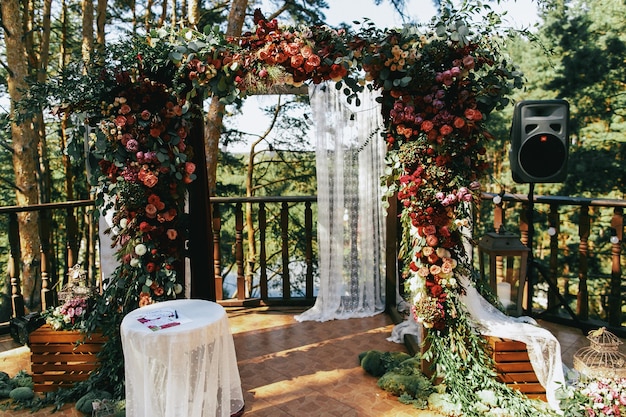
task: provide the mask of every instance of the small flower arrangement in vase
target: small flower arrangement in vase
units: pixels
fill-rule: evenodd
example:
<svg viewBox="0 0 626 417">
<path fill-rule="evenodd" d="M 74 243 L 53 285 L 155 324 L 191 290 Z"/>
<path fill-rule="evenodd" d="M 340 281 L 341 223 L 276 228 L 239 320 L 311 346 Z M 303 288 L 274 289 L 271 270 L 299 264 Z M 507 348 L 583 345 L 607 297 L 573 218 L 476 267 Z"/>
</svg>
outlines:
<svg viewBox="0 0 626 417">
<path fill-rule="evenodd" d="M 89 311 L 91 297 L 93 294 L 93 289 L 87 285 L 86 272 L 79 263 L 73 267 L 69 269 L 68 276 L 68 282 L 59 293 L 59 301 L 61 305 L 50 308 L 42 314 L 45 319 L 47 324 L 54 330 L 82 330 L 85 326 L 84 321 Z"/>
</svg>

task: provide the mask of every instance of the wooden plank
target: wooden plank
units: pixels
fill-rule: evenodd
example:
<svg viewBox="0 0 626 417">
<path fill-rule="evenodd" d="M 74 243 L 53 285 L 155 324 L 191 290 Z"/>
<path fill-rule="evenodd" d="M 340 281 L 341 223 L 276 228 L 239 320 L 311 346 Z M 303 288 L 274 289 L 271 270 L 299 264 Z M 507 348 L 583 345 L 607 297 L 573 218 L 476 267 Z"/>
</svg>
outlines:
<svg viewBox="0 0 626 417">
<path fill-rule="evenodd" d="M 506 384 L 509 386 L 514 389 L 516 389 L 523 393 L 527 394 L 530 393 L 545 393 L 545 389 L 541 384 L 537 383 L 528 383 L 524 384 Z"/>
<path fill-rule="evenodd" d="M 32 364 L 32 370 L 33 374 L 42 374 L 54 372 L 67 372 L 74 371 L 87 372 L 92 371 L 98 368 L 99 364 L 97 363 L 88 364 L 84 363 L 78 364 Z"/>
<path fill-rule="evenodd" d="M 82 344 L 77 346 L 70 344 L 55 343 L 53 344 L 31 344 L 30 349 L 32 353 L 48 353 L 52 352 L 75 353 L 79 354 L 82 353 L 94 353 L 99 352 L 102 348 L 102 344 Z"/>
<path fill-rule="evenodd" d="M 496 363 L 511 362 L 518 362 L 529 361 L 528 351 L 516 352 L 505 352 L 497 351 L 493 353 L 493 358 Z"/>
<path fill-rule="evenodd" d="M 513 362 L 511 363 L 503 363 L 497 364 L 495 365 L 497 373 L 504 373 L 527 372 L 534 372 L 531 362 Z"/>
<path fill-rule="evenodd" d="M 31 363 L 47 363 L 51 362 L 55 363 L 64 362 L 96 362 L 99 360 L 97 355 L 86 354 L 82 355 L 76 355 L 69 353 L 58 353 L 54 354 L 31 354 Z"/>
<path fill-rule="evenodd" d="M 538 382 L 538 378 L 534 372 L 521 372 L 519 373 L 502 373 L 498 374 L 498 378 L 503 382 L 509 384 L 509 383 L 532 382 Z"/>
<path fill-rule="evenodd" d="M 89 376 L 89 373 L 65 373 L 61 374 L 55 374 L 37 375 L 33 375 L 33 383 L 44 383 L 48 382 L 57 383 L 72 383 L 87 380 Z"/>
</svg>

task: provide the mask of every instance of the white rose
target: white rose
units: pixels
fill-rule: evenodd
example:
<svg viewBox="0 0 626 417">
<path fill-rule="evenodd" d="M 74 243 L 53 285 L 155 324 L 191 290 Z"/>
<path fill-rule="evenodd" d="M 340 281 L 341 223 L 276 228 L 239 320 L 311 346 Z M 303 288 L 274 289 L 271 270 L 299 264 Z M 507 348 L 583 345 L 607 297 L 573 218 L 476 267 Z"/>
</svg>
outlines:
<svg viewBox="0 0 626 417">
<path fill-rule="evenodd" d="M 139 259 L 137 258 L 132 258 L 130 261 L 130 266 L 135 268 L 140 266 L 141 264 Z"/>
<path fill-rule="evenodd" d="M 178 283 L 174 285 L 174 290 L 176 294 L 180 294 L 182 292 L 183 288 L 181 284 Z"/>
<path fill-rule="evenodd" d="M 121 228 L 125 229 L 126 228 L 128 223 L 128 219 L 124 218 L 122 219 L 121 219 L 119 224 Z"/>
<path fill-rule="evenodd" d="M 142 256 L 147 253 L 147 247 L 143 244 L 139 243 L 141 244 L 136 245 L 134 251 L 135 249 L 135 253 L 139 256 Z"/>
</svg>

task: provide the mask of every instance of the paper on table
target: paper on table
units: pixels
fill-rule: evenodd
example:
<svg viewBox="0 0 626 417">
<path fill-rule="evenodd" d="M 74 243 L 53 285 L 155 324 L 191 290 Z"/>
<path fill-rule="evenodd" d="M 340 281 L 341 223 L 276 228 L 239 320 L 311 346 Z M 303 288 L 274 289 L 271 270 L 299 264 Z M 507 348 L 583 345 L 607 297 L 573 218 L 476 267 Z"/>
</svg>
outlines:
<svg viewBox="0 0 626 417">
<path fill-rule="evenodd" d="M 171 309 L 158 309 L 146 313 L 136 318 L 138 321 L 153 331 L 157 331 L 168 328 L 180 325 L 191 321 L 191 319 L 185 317 L 175 310 Z"/>
</svg>

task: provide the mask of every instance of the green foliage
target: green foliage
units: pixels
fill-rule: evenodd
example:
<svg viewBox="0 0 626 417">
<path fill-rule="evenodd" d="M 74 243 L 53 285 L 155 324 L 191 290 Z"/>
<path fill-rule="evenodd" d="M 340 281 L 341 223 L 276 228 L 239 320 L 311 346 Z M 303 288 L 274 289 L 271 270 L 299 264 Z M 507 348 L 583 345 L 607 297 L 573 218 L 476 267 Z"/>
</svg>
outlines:
<svg viewBox="0 0 626 417">
<path fill-rule="evenodd" d="M 30 387 L 24 386 L 20 386 L 10 391 L 9 396 L 12 400 L 19 402 L 25 402 L 30 400 L 34 398 L 34 390 Z"/>
<path fill-rule="evenodd" d="M 370 374 L 376 377 L 380 377 L 387 372 L 397 366 L 404 361 L 411 358 L 411 356 L 403 352 L 384 352 L 376 350 L 369 350 L 359 354 L 359 361 L 362 368 Z"/>
<path fill-rule="evenodd" d="M 360 353 L 359 358 L 362 367 L 365 371 L 374 376 L 379 378 L 377 384 L 380 388 L 398 397 L 401 402 L 405 404 L 412 404 L 420 408 L 425 408 L 428 396 L 434 391 L 433 385 L 427 377 L 422 374 L 421 369 L 421 362 L 419 358 L 411 356 L 403 352 L 384 352 L 376 350 L 372 350 Z"/>
<path fill-rule="evenodd" d="M 84 414 L 91 414 L 93 411 L 93 402 L 96 400 L 100 400 L 111 399 L 111 394 L 105 391 L 99 390 L 93 390 L 79 398 L 75 405 L 76 409 Z"/>
</svg>

